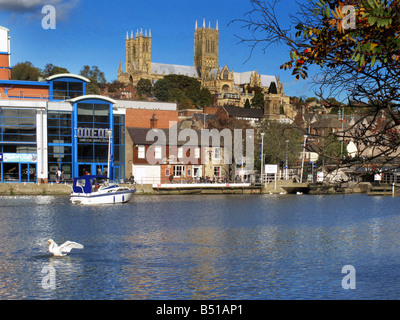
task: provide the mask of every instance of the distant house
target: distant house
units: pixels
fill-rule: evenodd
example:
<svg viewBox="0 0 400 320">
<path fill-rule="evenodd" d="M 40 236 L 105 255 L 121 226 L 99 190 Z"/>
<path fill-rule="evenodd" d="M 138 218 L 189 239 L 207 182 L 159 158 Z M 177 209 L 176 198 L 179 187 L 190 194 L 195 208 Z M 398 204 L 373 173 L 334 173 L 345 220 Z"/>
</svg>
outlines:
<svg viewBox="0 0 400 320">
<path fill-rule="evenodd" d="M 199 180 L 201 177 L 218 180 L 229 176 L 229 161 L 226 157 L 224 145 L 224 138 L 211 131 L 192 130 L 184 131 L 191 128 L 179 129 L 177 126 L 169 129 L 127 128 L 129 138 L 127 143 L 132 145 L 132 153 L 130 159 L 126 162 L 132 166 L 132 173 L 135 178 L 136 182 L 144 184 L 163 183 L 167 183 L 172 180 L 176 182 L 190 182 Z M 210 134 L 208 137 L 210 141 L 203 140 L 202 133 Z M 214 137 L 220 140 L 218 146 L 218 142 L 214 141 Z"/>
<path fill-rule="evenodd" d="M 233 106 L 224 106 L 223 109 L 225 109 L 227 114 L 229 118 L 235 118 L 239 120 L 244 120 L 248 121 L 251 125 L 254 125 L 264 119 L 264 110 L 259 108 L 244 108 Z"/>
</svg>

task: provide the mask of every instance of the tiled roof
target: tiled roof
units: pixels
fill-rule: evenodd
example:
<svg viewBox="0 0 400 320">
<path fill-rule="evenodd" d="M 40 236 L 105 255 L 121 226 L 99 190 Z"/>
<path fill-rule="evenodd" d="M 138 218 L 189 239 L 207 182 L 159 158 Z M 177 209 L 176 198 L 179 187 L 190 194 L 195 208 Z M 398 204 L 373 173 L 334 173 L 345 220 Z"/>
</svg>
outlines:
<svg viewBox="0 0 400 320">
<path fill-rule="evenodd" d="M 196 67 L 192 66 L 175 65 L 171 64 L 155 63 L 151 63 L 151 73 L 153 74 L 156 72 L 161 75 L 165 73 L 165 75 L 176 74 L 186 75 L 190 77 L 194 77 L 198 78 L 199 76 L 198 72 Z"/>
<path fill-rule="evenodd" d="M 229 116 L 235 117 L 254 118 L 263 118 L 264 116 L 264 110 L 260 108 L 246 108 L 231 106 L 224 106 L 225 110 L 228 112 Z"/>
</svg>

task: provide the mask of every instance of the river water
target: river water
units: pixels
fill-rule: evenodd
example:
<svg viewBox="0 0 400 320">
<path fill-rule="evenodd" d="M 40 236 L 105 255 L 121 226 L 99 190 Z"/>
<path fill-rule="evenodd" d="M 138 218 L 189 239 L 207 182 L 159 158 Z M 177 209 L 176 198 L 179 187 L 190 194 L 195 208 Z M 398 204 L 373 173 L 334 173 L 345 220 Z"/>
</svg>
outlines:
<svg viewBox="0 0 400 320">
<path fill-rule="evenodd" d="M 262 195 L 136 196 L 128 204 L 89 207 L 70 205 L 68 197 L 52 196 L 0 197 L 0 299 L 225 299 L 262 300 L 279 299 L 398 299 L 400 295 L 400 197 L 370 197 L 366 195 L 324 196 L 302 195 Z M 83 250 L 74 249 L 67 257 L 55 257 L 49 254 L 46 242 L 50 237 L 59 244 L 67 240 L 79 242 L 85 246 Z M 351 265 L 352 272 L 342 273 L 342 267 Z M 355 288 L 345 289 L 342 283 L 353 284 Z"/>
</svg>

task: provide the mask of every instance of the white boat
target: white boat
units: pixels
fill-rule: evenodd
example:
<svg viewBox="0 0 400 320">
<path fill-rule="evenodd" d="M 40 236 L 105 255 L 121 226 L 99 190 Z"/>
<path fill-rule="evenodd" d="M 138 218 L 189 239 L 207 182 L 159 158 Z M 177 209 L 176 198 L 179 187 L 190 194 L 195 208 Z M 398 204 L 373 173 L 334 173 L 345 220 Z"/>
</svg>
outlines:
<svg viewBox="0 0 400 320">
<path fill-rule="evenodd" d="M 108 180 L 106 176 L 90 175 L 86 175 L 74 179 L 73 188 L 70 199 L 73 204 L 82 204 L 86 205 L 95 204 L 108 204 L 125 203 L 131 200 L 132 196 L 136 191 L 136 189 L 131 189 L 127 187 L 122 187 L 114 182 Z"/>
<path fill-rule="evenodd" d="M 127 187 L 121 187 L 116 183 L 110 180 L 110 171 L 112 164 L 111 146 L 112 134 L 112 130 L 108 130 L 108 170 L 107 168 L 108 176 L 92 175 L 85 175 L 74 179 L 73 188 L 70 199 L 73 204 L 82 204 L 86 205 L 97 204 L 108 204 L 125 203 L 131 200 L 132 196 L 136 191 L 136 189 L 131 189 Z"/>
</svg>

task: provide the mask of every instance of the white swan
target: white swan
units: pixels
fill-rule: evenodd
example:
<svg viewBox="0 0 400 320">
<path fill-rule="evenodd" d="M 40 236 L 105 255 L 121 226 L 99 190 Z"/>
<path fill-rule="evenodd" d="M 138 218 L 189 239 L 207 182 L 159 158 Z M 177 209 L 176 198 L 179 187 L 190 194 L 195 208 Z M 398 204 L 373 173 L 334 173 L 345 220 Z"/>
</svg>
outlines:
<svg viewBox="0 0 400 320">
<path fill-rule="evenodd" d="M 85 247 L 84 246 L 78 243 L 70 241 L 66 241 L 66 242 L 59 246 L 51 239 L 50 239 L 46 242 L 49 246 L 49 252 L 53 254 L 55 256 L 64 256 L 72 250 L 70 249 L 82 249 Z"/>
</svg>

